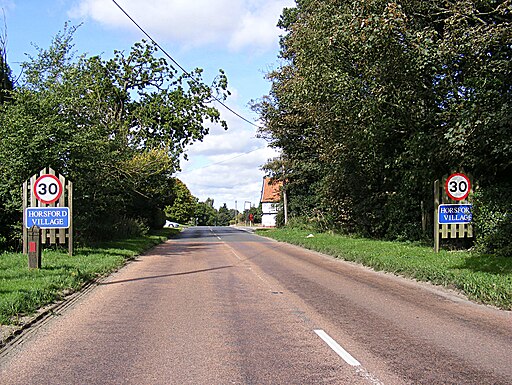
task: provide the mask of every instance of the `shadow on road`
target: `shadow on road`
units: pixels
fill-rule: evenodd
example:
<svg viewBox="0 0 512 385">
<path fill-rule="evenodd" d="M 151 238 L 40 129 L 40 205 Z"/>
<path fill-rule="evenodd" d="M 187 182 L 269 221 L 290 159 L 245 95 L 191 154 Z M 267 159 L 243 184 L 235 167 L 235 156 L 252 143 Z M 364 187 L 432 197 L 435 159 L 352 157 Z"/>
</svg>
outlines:
<svg viewBox="0 0 512 385">
<path fill-rule="evenodd" d="M 203 253 L 206 251 L 212 251 L 212 244 L 224 243 L 216 240 L 220 235 L 224 241 L 226 237 L 234 236 L 243 237 L 248 234 L 242 230 L 225 227 L 213 227 L 213 231 L 211 227 L 195 227 L 189 228 L 184 231 L 170 243 L 166 243 L 158 246 L 149 253 L 160 257 L 169 258 L 183 257 L 189 255 L 194 255 L 200 253 L 204 258 L 208 258 L 208 253 Z M 257 250 L 255 254 L 242 259 L 238 263 L 229 265 L 215 267 L 206 269 L 148 276 L 100 283 L 100 285 L 109 285 L 163 278 L 181 276 L 208 272 L 236 267 L 245 261 L 253 259 L 262 255 L 262 250 Z M 250 253 L 250 248 L 244 254 Z"/>
<path fill-rule="evenodd" d="M 223 266 L 206 269 L 184 272 L 166 274 L 162 275 L 158 275 L 143 277 L 141 277 L 130 279 L 99 283 L 103 286 L 124 283 L 129 282 L 133 282 L 146 280 L 162 278 L 187 275 L 200 273 L 207 272 L 224 269 L 235 267 L 232 265 L 226 265 L 228 266 Z"/>
</svg>

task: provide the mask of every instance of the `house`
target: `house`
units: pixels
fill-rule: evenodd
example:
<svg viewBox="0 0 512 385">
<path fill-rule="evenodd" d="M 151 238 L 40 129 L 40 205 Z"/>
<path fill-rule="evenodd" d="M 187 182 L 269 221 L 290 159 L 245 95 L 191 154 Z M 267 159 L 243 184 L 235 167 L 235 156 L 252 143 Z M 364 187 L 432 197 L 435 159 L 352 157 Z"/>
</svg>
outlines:
<svg viewBox="0 0 512 385">
<path fill-rule="evenodd" d="M 262 225 L 268 227 L 276 227 L 276 218 L 281 197 L 282 181 L 273 180 L 268 177 L 264 177 L 262 191 L 261 195 L 262 213 Z"/>
</svg>

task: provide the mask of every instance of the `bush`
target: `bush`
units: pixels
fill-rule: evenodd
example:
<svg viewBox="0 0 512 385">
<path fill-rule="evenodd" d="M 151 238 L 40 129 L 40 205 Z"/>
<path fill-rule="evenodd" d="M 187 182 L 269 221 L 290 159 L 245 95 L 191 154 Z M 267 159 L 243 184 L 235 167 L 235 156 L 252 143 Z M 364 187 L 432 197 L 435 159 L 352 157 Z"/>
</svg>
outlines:
<svg viewBox="0 0 512 385">
<path fill-rule="evenodd" d="M 321 211 L 317 210 L 311 210 L 310 215 L 295 216 L 291 215 L 288 219 L 287 227 L 293 229 L 300 230 L 304 230 L 314 232 L 330 231 L 332 227 Z M 278 227 L 284 227 L 284 215 L 281 209 L 277 215 L 277 221 Z"/>
<path fill-rule="evenodd" d="M 143 236 L 147 235 L 150 229 L 147 223 L 147 220 L 143 218 L 137 218 L 122 217 L 118 218 L 108 218 L 108 221 L 98 222 L 95 228 L 77 227 L 85 230 L 84 232 L 77 231 L 75 240 L 81 244 L 93 244 L 97 242 Z"/>
<path fill-rule="evenodd" d="M 482 188 L 476 191 L 474 195 L 474 208 L 473 217 L 475 228 L 475 245 L 478 251 L 486 253 L 490 253 L 499 256 L 503 256 L 512 257 L 512 184 L 503 184 L 499 186 Z"/>
<path fill-rule="evenodd" d="M 167 218 L 164 211 L 159 209 L 156 209 L 151 222 L 151 228 L 154 229 L 159 229 L 163 228 L 166 222 Z"/>
<path fill-rule="evenodd" d="M 409 241 L 417 241 L 422 239 L 426 236 L 423 232 L 422 227 L 422 214 L 420 201 L 416 199 L 414 195 L 407 191 L 402 191 L 397 194 L 390 194 L 387 199 L 384 209 L 384 214 L 381 220 L 383 229 L 381 230 L 384 235 L 382 238 L 390 240 Z M 373 224 L 373 227 L 378 228 L 379 224 Z"/>
</svg>

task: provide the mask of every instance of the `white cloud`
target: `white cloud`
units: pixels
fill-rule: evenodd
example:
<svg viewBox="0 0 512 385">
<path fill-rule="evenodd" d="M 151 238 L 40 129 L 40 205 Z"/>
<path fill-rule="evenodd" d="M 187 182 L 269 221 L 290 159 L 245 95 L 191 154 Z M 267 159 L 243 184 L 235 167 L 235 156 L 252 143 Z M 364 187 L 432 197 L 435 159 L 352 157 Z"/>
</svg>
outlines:
<svg viewBox="0 0 512 385">
<path fill-rule="evenodd" d="M 231 89 L 232 95 L 228 100 L 228 104 L 247 119 L 252 119 L 253 113 L 240 106 L 240 95 L 260 97 L 258 81 L 253 80 L 255 76 L 262 77 L 253 63 L 240 59 L 255 54 L 277 52 L 279 30 L 276 25 L 284 7 L 294 6 L 294 0 L 116 0 L 147 32 L 166 45 L 172 44 L 197 55 L 207 68 L 212 61 L 221 59 L 233 67 L 228 74 L 231 83 L 233 77 L 237 89 Z M 226 131 L 215 125 L 203 141 L 189 147 L 187 153 L 190 160 L 182 162 L 182 172 L 177 175 L 188 187 L 193 195 L 204 201 L 209 197 L 214 199 L 217 208 L 226 203 L 229 208 L 234 208 L 236 200 L 238 209 L 242 210 L 245 201 L 258 205 L 264 173 L 260 169 L 263 164 L 278 154 L 274 150 L 267 148 L 264 140 L 256 138 L 256 128 L 243 121 L 220 106 L 216 105 L 230 128 Z M 135 31 L 135 27 L 111 0 L 75 0 L 76 5 L 68 16 L 75 18 L 89 18 L 108 28 L 126 32 Z M 212 52 L 213 47 L 220 57 L 210 59 L 207 52 Z M 240 52 L 239 56 L 232 52 Z"/>
<path fill-rule="evenodd" d="M 177 43 L 184 47 L 194 47 L 212 45 L 238 51 L 247 48 L 265 51 L 276 48 L 278 42 L 277 38 L 280 32 L 276 25 L 283 8 L 293 6 L 294 0 L 192 0 L 149 0 L 145 1 L 135 0 L 117 0 L 118 4 L 144 28 L 150 33 Z M 104 25 L 115 28 L 135 28 L 126 16 L 111 1 L 99 0 L 80 0 L 69 13 L 70 18 L 90 18 Z"/>
<path fill-rule="evenodd" d="M 213 129 L 207 137 L 203 141 L 195 144 L 189 148 L 188 154 L 196 156 L 200 155 L 213 157 L 217 161 L 221 161 L 223 157 L 229 156 L 232 154 L 236 155 L 239 153 L 243 153 L 255 150 L 265 145 L 255 138 L 253 129 L 245 129 L 234 126 L 227 131 L 217 128 Z"/>
<path fill-rule="evenodd" d="M 260 7 L 253 11 L 246 12 L 241 19 L 237 29 L 230 39 L 229 47 L 236 51 L 247 45 L 260 49 L 264 49 L 267 47 L 272 47 L 277 43 L 280 32 L 277 27 L 277 23 L 284 7 L 292 5 L 290 1 L 266 1 L 264 6 Z"/>
<path fill-rule="evenodd" d="M 225 202 L 229 208 L 234 208 L 236 200 L 240 211 L 244 201 L 249 201 L 258 206 L 260 196 L 262 181 L 264 174 L 259 168 L 268 160 L 277 156 L 276 151 L 267 147 L 265 141 L 255 137 L 255 130 L 239 123 L 234 125 L 227 131 L 215 127 L 202 143 L 197 143 L 190 147 L 188 152 L 190 161 L 182 163 L 183 172 L 177 175 L 189 188 L 194 196 L 203 201 L 210 197 L 215 199 L 215 207 L 219 207 Z"/>
<path fill-rule="evenodd" d="M 214 103 L 215 107 L 221 112 L 221 118 L 227 122 L 228 130 L 223 129 L 220 125 L 215 125 L 211 127 L 209 135 L 206 136 L 203 142 L 197 142 L 188 149 L 189 156 L 205 156 L 216 157 L 215 161 L 223 160 L 221 156 L 235 156 L 240 153 L 244 153 L 253 151 L 264 146 L 266 144 L 256 137 L 256 132 L 257 128 L 241 120 L 240 118 L 224 108 L 218 103 Z M 227 103 L 232 110 L 242 116 L 251 121 L 251 117 L 233 104 L 232 96 Z M 237 89 L 231 90 L 232 95 L 237 95 Z M 236 96 L 234 101 L 236 103 Z"/>
</svg>

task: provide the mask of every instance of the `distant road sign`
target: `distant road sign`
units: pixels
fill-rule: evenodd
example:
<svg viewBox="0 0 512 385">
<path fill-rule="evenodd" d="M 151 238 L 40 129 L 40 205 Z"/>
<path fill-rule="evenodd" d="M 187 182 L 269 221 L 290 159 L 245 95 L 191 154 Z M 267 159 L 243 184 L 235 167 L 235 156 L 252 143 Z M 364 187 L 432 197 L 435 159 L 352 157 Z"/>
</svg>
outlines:
<svg viewBox="0 0 512 385">
<path fill-rule="evenodd" d="M 34 184 L 33 189 L 36 199 L 45 204 L 50 204 L 56 202 L 60 197 L 63 191 L 62 183 L 60 181 L 55 175 L 46 174 L 39 177 Z"/>
<path fill-rule="evenodd" d="M 69 228 L 69 207 L 30 207 L 26 209 L 25 217 L 26 219 L 25 227 L 30 228 L 33 226 L 37 226 L 40 228 L 52 229 Z"/>
<path fill-rule="evenodd" d="M 440 204 L 439 207 L 438 214 L 439 224 L 461 224 L 470 223 L 472 220 L 472 204 Z"/>
<path fill-rule="evenodd" d="M 454 200 L 458 201 L 466 199 L 469 194 L 471 188 L 471 184 L 469 178 L 465 175 L 460 173 L 456 173 L 449 176 L 446 181 L 445 188 L 448 197 Z"/>
</svg>

